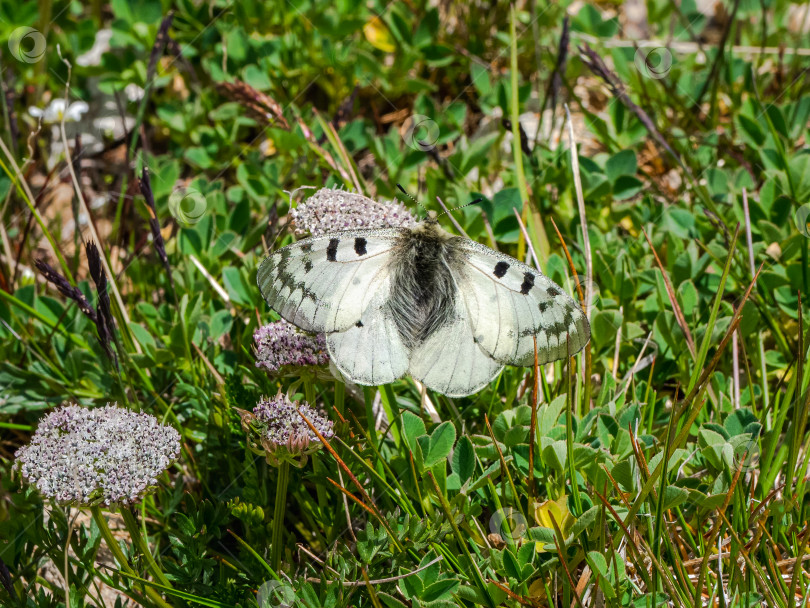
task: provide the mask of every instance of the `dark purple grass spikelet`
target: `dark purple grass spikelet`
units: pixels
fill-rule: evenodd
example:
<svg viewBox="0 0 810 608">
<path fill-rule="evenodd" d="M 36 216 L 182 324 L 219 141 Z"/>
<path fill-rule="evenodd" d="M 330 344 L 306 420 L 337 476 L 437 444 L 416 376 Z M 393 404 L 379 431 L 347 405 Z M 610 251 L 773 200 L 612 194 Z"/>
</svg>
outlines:
<svg viewBox="0 0 810 608">
<path fill-rule="evenodd" d="M 168 31 L 172 23 L 174 15 L 174 10 L 170 10 L 162 21 L 153 45 L 150 55 L 149 63 L 147 69 L 145 82 L 151 83 L 154 78 L 158 60 L 163 54 L 169 35 Z"/>
<path fill-rule="evenodd" d="M 100 342 L 109 356 L 118 364 L 111 347 L 115 329 L 115 323 L 112 315 L 106 274 L 101 263 L 100 253 L 94 242 L 89 241 L 85 244 L 90 274 L 96 286 L 98 295 L 97 314 L 97 328 Z"/>
<path fill-rule="evenodd" d="M 283 114 L 283 107 L 274 99 L 242 81 L 236 79 L 232 82 L 220 82 L 216 84 L 217 89 L 225 96 L 236 101 L 245 107 L 254 118 L 266 124 L 273 124 L 288 131 L 291 127 Z"/>
<path fill-rule="evenodd" d="M 599 54 L 586 43 L 583 47 L 579 47 L 583 62 L 594 74 L 598 76 L 608 85 L 612 94 L 624 104 L 639 120 L 645 127 L 656 142 L 677 160 L 681 159 L 666 141 L 648 114 L 631 100 L 627 93 L 624 85 L 617 75 L 609 69 Z"/>
<path fill-rule="evenodd" d="M 289 322 L 282 320 L 258 328 L 254 333 L 254 340 L 256 344 L 256 366 L 266 369 L 269 373 L 275 373 L 284 367 L 320 366 L 328 364 L 329 359 L 326 350 L 325 339 L 323 335 L 312 335 L 305 333 Z"/>
<path fill-rule="evenodd" d="M 74 301 L 82 312 L 95 324 L 97 324 L 97 316 L 96 312 L 84 295 L 78 288 L 70 284 L 67 279 L 48 264 L 41 259 L 37 259 L 34 263 L 36 267 L 48 282 L 55 286 L 60 293 L 67 298 Z"/>
<path fill-rule="evenodd" d="M 175 288 L 168 258 L 165 248 L 165 243 L 160 230 L 160 224 L 157 215 L 156 207 L 150 181 L 148 168 L 144 167 L 139 182 L 139 186 L 147 204 L 150 215 L 149 223 L 155 249 L 160 258 L 166 272 L 173 293 Z"/>
</svg>

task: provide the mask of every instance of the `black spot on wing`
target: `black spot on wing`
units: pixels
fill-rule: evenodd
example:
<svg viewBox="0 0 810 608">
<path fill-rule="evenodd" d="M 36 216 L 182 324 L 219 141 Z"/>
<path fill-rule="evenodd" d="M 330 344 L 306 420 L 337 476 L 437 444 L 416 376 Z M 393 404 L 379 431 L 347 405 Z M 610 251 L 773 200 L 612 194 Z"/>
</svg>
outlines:
<svg viewBox="0 0 810 608">
<path fill-rule="evenodd" d="M 310 243 L 308 243 L 301 246 L 301 250 L 305 253 L 310 253 L 312 250 L 312 244 Z"/>
<path fill-rule="evenodd" d="M 531 289 L 534 285 L 535 275 L 529 272 L 524 274 L 524 279 L 521 285 L 521 294 L 527 295 Z"/>
<path fill-rule="evenodd" d="M 553 285 L 552 285 L 548 287 L 546 291 L 549 296 L 554 297 L 560 296 L 562 293 L 559 288 Z"/>
<path fill-rule="evenodd" d="M 357 321 L 355 325 L 356 327 L 360 328 L 364 326 L 365 325 L 361 322 L 363 321 Z"/>
<path fill-rule="evenodd" d="M 542 326 L 538 328 L 526 328 L 519 333 L 520 337 L 526 337 L 537 334 L 542 331 L 544 331 L 556 337 L 568 331 L 571 327 L 575 325 L 574 320 L 574 309 L 570 308 L 566 308 L 562 321 L 557 321 L 546 326 Z M 552 304 L 549 302 L 541 302 L 540 305 L 541 313 Z"/>
<path fill-rule="evenodd" d="M 304 267 L 305 273 L 309 273 L 312 269 L 313 265 L 310 259 L 306 259 L 304 263 Z"/>
<path fill-rule="evenodd" d="M 354 249 L 357 255 L 359 256 L 366 255 L 367 251 L 366 247 L 367 243 L 366 239 L 362 237 L 356 237 L 354 243 Z"/>
<path fill-rule="evenodd" d="M 327 261 L 336 261 L 336 255 L 339 242 L 339 238 L 331 238 L 328 245 L 327 250 Z"/>
<path fill-rule="evenodd" d="M 495 266 L 493 273 L 497 278 L 502 278 L 506 273 L 509 267 L 508 263 L 503 261 L 499 261 Z"/>
</svg>

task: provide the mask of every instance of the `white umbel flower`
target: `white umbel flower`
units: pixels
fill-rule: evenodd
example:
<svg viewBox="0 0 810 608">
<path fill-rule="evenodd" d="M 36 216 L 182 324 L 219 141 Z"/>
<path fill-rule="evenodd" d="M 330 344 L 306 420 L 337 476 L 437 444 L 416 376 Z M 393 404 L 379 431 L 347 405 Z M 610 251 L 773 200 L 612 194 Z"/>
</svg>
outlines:
<svg viewBox="0 0 810 608">
<path fill-rule="evenodd" d="M 17 451 L 15 464 L 24 478 L 34 485 L 42 495 L 59 503 L 86 506 L 135 503 L 150 489 L 157 484 L 157 477 L 176 460 L 180 452 L 180 435 L 174 428 L 159 423 L 155 417 L 148 414 L 134 412 L 112 405 L 91 409 L 72 404 L 58 409 L 42 418 L 30 443 Z"/>
</svg>

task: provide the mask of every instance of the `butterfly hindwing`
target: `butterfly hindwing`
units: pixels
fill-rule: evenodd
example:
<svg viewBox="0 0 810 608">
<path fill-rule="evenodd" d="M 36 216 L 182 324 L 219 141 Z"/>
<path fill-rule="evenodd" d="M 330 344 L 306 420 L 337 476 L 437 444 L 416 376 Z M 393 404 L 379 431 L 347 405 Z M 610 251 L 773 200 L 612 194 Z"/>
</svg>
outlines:
<svg viewBox="0 0 810 608">
<path fill-rule="evenodd" d="M 307 331 L 328 333 L 347 330 L 359 321 L 374 296 L 385 297 L 379 287 L 389 284 L 385 281 L 389 271 L 390 254 L 399 233 L 398 229 L 348 231 L 305 239 L 273 252 L 261 263 L 256 280 L 267 303 L 284 318 Z"/>
<path fill-rule="evenodd" d="M 496 360 L 504 364 L 528 366 L 534 363 L 534 338 L 536 335 L 538 360 L 540 365 L 572 355 L 582 349 L 591 337 L 588 321 L 578 304 L 557 285 L 537 270 L 511 257 L 494 251 L 482 245 L 465 239 L 460 246 L 466 261 L 458 272 L 462 275 L 457 281 L 461 295 L 466 304 L 473 333 L 479 346 Z"/>
<path fill-rule="evenodd" d="M 412 352 L 409 369 L 410 375 L 421 381 L 429 388 L 451 397 L 465 396 L 479 391 L 496 377 L 504 366 L 483 351 L 474 339 L 473 330 L 464 301 L 458 296 L 455 300 L 455 312 L 450 322 L 439 328 Z"/>
</svg>

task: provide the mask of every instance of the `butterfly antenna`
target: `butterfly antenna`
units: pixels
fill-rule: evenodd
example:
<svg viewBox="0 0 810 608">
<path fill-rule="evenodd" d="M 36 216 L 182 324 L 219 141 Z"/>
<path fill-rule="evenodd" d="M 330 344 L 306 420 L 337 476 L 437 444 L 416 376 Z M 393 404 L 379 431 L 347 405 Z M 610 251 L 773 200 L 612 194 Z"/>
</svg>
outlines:
<svg viewBox="0 0 810 608">
<path fill-rule="evenodd" d="M 419 207 L 421 207 L 427 216 L 427 210 L 422 203 L 420 203 L 417 199 L 407 192 L 401 184 L 397 183 L 397 188 L 407 197 L 414 203 Z"/>
<path fill-rule="evenodd" d="M 473 205 L 481 202 L 485 199 L 482 196 L 470 202 L 460 206 L 451 209 L 447 209 L 440 215 L 448 214 L 452 211 L 465 208 L 465 207 Z"/>
</svg>

